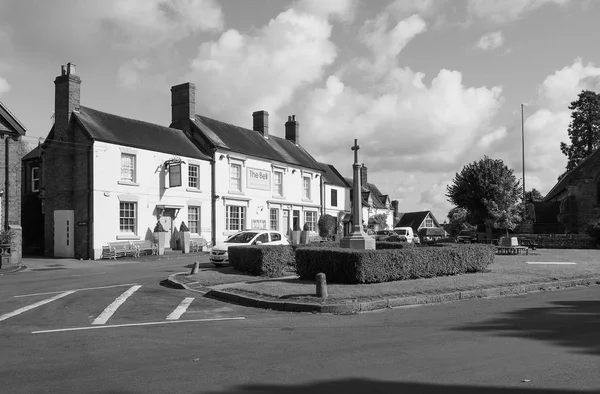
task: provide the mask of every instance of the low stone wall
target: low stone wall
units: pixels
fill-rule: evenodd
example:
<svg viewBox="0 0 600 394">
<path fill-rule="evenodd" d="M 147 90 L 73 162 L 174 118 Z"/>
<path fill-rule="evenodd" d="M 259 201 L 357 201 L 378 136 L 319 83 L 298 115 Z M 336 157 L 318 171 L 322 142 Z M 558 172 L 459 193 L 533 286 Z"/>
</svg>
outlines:
<svg viewBox="0 0 600 394">
<path fill-rule="evenodd" d="M 517 234 L 518 237 L 527 238 L 538 244 L 538 248 L 557 249 L 596 249 L 597 245 L 595 240 L 586 234 Z"/>
</svg>

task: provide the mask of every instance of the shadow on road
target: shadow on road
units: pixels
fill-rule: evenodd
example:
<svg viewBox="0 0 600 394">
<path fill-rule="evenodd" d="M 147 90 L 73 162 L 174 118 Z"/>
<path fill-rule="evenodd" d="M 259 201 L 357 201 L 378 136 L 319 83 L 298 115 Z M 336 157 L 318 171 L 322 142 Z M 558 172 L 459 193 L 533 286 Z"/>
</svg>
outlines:
<svg viewBox="0 0 600 394">
<path fill-rule="evenodd" d="M 508 313 L 503 317 L 464 327 L 459 327 L 455 330 L 483 332 L 497 332 L 498 335 L 528 338 L 551 342 L 557 345 L 578 349 L 579 352 L 587 354 L 600 355 L 600 301 L 557 301 L 548 307 L 523 309 Z"/>
<path fill-rule="evenodd" d="M 585 391 L 578 391 L 551 389 L 541 389 L 531 388 L 531 382 L 525 383 L 518 387 L 498 387 L 432 384 L 409 382 L 388 382 L 360 379 L 347 379 L 343 380 L 311 383 L 304 385 L 282 385 L 252 384 L 239 386 L 227 391 L 212 392 L 212 394 L 284 394 L 302 394 L 306 393 L 317 394 L 327 394 L 336 393 L 353 394 L 376 393 L 429 394 L 437 394 L 441 393 L 448 394 L 514 394 L 518 393 L 533 394 L 556 394 L 585 393 Z"/>
</svg>

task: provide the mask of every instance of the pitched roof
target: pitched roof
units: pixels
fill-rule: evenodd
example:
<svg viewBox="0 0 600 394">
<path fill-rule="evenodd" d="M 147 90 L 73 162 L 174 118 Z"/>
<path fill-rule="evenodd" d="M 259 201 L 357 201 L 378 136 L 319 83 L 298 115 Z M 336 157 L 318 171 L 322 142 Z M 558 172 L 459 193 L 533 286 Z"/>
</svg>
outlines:
<svg viewBox="0 0 600 394">
<path fill-rule="evenodd" d="M 32 159 L 40 158 L 40 146 L 37 146 L 34 148 L 21 159 L 23 161 L 29 160 Z"/>
<path fill-rule="evenodd" d="M 600 149 L 598 149 L 579 163 L 576 167 L 566 173 L 548 193 L 542 201 L 547 202 L 562 192 L 574 177 L 578 174 L 585 164 L 589 162 L 592 158 L 599 154 Z"/>
<path fill-rule="evenodd" d="M 208 156 L 202 153 L 186 136 L 183 131 L 150 123 L 118 116 L 82 106 L 79 112 L 74 112 L 76 117 L 94 140 L 142 149 L 178 155 L 205 160 L 211 160 Z"/>
<path fill-rule="evenodd" d="M 428 215 L 430 215 L 435 224 L 439 226 L 439 223 L 431 211 L 418 211 L 416 212 L 412 212 L 404 213 L 398 222 L 394 227 L 412 227 L 415 232 L 419 229 L 418 228 Z"/>
<path fill-rule="evenodd" d="M 362 186 L 362 191 L 363 205 L 368 206 L 368 197 L 371 196 L 373 202 L 372 207 L 378 209 L 387 209 L 384 197 L 387 197 L 387 195 L 383 195 L 375 185 L 371 183 L 367 183 Z M 349 185 L 353 185 L 353 180 L 350 178 L 343 178 Z"/>
<path fill-rule="evenodd" d="M 325 172 L 324 177 L 325 182 L 334 186 L 342 187 L 347 188 L 351 188 L 353 184 L 349 184 L 333 165 L 324 163 L 319 163 Z"/>
<path fill-rule="evenodd" d="M 273 135 L 269 135 L 268 139 L 263 137 L 259 132 L 209 118 L 204 116 L 196 115 L 192 123 L 208 138 L 215 147 L 235 152 L 288 164 L 295 165 L 320 171 L 324 171 L 320 164 L 301 146 L 295 144 L 291 141 Z"/>
<path fill-rule="evenodd" d="M 0 132 L 13 132 L 22 135 L 26 134 L 26 129 L 23 125 L 8 109 L 1 101 L 0 104 Z"/>
</svg>

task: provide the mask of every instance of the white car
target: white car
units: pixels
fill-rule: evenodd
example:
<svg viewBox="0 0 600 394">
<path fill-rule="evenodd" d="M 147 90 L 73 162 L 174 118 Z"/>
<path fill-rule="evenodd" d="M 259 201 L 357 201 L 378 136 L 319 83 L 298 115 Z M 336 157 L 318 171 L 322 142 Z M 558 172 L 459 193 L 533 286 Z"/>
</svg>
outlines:
<svg viewBox="0 0 600 394">
<path fill-rule="evenodd" d="M 209 259 L 215 266 L 220 267 L 229 264 L 228 253 L 228 249 L 233 246 L 254 245 L 288 245 L 290 244 L 285 235 L 278 231 L 264 230 L 249 230 L 245 231 L 242 231 L 231 236 L 222 243 L 216 244 L 212 249 L 209 255 Z"/>
<path fill-rule="evenodd" d="M 404 236 L 407 238 L 407 242 L 409 243 L 413 242 L 416 244 L 420 244 L 420 238 L 414 234 L 413 229 L 410 227 L 396 227 L 392 229 L 400 236 Z"/>
</svg>

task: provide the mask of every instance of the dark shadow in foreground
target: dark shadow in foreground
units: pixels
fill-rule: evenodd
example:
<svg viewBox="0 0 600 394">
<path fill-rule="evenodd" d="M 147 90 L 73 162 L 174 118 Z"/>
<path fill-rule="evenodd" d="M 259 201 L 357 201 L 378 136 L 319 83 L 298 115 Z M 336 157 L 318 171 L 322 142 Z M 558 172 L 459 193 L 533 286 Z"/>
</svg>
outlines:
<svg viewBox="0 0 600 394">
<path fill-rule="evenodd" d="M 532 382 L 519 383 L 519 386 L 509 387 L 475 386 L 440 384 L 432 384 L 412 382 L 390 382 L 361 379 L 357 378 L 333 381 L 311 383 L 303 385 L 285 385 L 251 384 L 236 387 L 232 389 L 223 391 L 214 391 L 210 394 L 302 394 L 306 393 L 317 394 L 335 394 L 339 393 L 348 394 L 381 394 L 385 393 L 420 394 L 437 394 L 441 393 L 448 394 L 514 394 L 520 393 L 531 394 L 557 394 L 592 393 L 592 391 L 581 391 L 558 389 L 545 389 L 531 387 L 536 383 Z"/>
<path fill-rule="evenodd" d="M 553 302 L 547 307 L 521 309 L 507 314 L 503 317 L 463 327 L 456 328 L 456 330 L 482 332 L 497 332 L 497 335 L 517 337 L 547 341 L 557 345 L 577 349 L 581 353 L 587 354 L 600 355 L 600 301 L 559 301 Z"/>
</svg>

